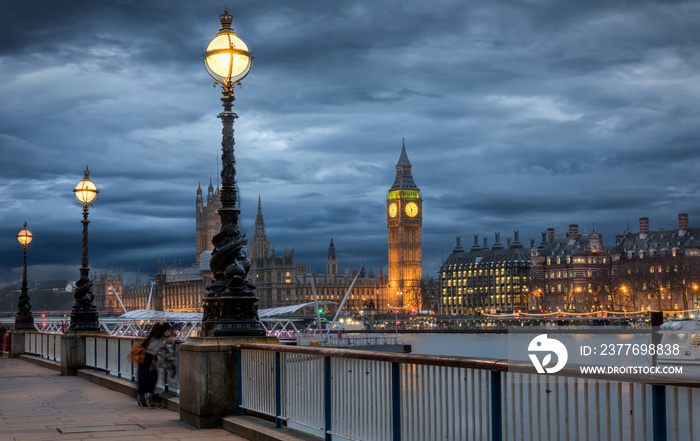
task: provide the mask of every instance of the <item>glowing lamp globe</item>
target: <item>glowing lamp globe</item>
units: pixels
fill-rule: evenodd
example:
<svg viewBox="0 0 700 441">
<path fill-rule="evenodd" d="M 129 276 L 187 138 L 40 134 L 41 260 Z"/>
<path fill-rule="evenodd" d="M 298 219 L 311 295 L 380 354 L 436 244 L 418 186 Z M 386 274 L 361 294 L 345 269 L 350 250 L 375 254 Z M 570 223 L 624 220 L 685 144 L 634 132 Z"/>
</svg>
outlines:
<svg viewBox="0 0 700 441">
<path fill-rule="evenodd" d="M 228 86 L 240 81 L 247 75 L 251 67 L 252 57 L 246 45 L 236 34 L 231 27 L 232 17 L 226 10 L 220 17 L 222 27 L 219 31 L 216 36 L 208 45 L 204 54 L 204 62 L 208 72 L 216 81 Z"/>
<path fill-rule="evenodd" d="M 17 236 L 17 240 L 19 241 L 22 246 L 26 246 L 32 241 L 33 237 L 32 233 L 27 229 L 27 224 L 28 223 L 24 222 L 24 226 L 22 230 L 19 232 Z"/>
<path fill-rule="evenodd" d="M 80 181 L 73 191 L 75 195 L 76 200 L 85 206 L 92 203 L 96 199 L 99 192 L 93 182 L 90 180 L 89 176 L 90 172 L 86 166 L 86 170 L 84 172 L 84 179 Z"/>
</svg>

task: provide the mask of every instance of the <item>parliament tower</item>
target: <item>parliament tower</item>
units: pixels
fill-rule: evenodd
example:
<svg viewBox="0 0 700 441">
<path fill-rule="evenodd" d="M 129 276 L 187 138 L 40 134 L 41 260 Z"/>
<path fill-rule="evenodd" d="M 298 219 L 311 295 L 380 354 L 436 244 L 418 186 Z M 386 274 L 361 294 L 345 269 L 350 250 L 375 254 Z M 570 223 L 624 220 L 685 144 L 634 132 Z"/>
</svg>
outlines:
<svg viewBox="0 0 700 441">
<path fill-rule="evenodd" d="M 389 262 L 389 291 L 388 296 L 389 306 L 395 308 L 416 309 L 420 307 L 420 287 L 422 275 L 422 256 L 421 239 L 422 217 L 422 201 L 420 191 L 412 177 L 412 166 L 406 153 L 404 140 L 400 157 L 396 166 L 396 175 L 394 183 L 388 192 L 387 203 L 388 246 Z"/>
<path fill-rule="evenodd" d="M 211 181 L 208 188 L 206 206 L 204 202 L 201 185 L 198 186 L 196 200 L 196 262 L 199 263 L 201 254 L 205 251 L 213 251 L 212 237 L 219 232 L 221 228 L 221 221 L 217 210 L 221 207 L 220 196 L 220 190 L 218 184 L 215 191 Z"/>
</svg>

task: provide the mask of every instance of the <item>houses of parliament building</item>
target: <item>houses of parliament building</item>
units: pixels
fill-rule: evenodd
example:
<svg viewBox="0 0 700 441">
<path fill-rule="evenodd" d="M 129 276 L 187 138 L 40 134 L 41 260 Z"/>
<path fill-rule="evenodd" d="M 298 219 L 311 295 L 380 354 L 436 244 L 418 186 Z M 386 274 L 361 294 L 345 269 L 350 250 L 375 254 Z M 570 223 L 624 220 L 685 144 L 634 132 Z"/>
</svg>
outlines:
<svg viewBox="0 0 700 441">
<path fill-rule="evenodd" d="M 278 252 L 268 239 L 263 215 L 261 198 L 259 197 L 253 235 L 248 246 L 251 265 L 248 277 L 256 286 L 259 308 L 263 309 L 312 302 L 314 288 L 319 300 L 340 303 L 353 281 L 358 276 L 344 307 L 345 311 L 354 312 L 373 305 L 378 312 L 401 308 L 411 309 L 418 297 L 422 272 L 421 250 L 422 204 L 421 194 L 412 177 L 412 167 L 403 144 L 396 168 L 396 177 L 387 197 L 388 256 L 389 262 L 387 274 L 380 266 L 378 273 L 364 268 L 341 271 L 332 237 L 327 250 L 325 274 L 310 272 L 307 263 L 297 259 L 294 249 Z M 123 274 L 97 270 L 91 275 L 94 285 L 95 303 L 100 311 L 119 313 L 121 309 L 114 293 L 120 296 L 126 310 L 145 309 L 150 300 L 150 309 L 179 312 L 200 311 L 207 285 L 213 280 L 209 264 L 212 249 L 212 238 L 222 228 L 217 211 L 220 206 L 220 188 L 210 182 L 205 200 L 200 184 L 196 194 L 196 259 L 194 265 L 182 267 L 181 261 L 170 265 L 159 261 L 156 275 L 152 280 L 152 287 L 137 282 L 131 286 L 123 284 Z"/>
</svg>

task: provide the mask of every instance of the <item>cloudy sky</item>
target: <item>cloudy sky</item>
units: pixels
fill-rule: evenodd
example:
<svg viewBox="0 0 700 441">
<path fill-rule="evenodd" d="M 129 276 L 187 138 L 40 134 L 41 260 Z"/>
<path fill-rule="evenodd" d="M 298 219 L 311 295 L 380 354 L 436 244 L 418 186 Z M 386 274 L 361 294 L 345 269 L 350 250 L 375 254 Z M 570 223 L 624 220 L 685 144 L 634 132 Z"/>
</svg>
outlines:
<svg viewBox="0 0 700 441">
<path fill-rule="evenodd" d="M 563 233 L 571 223 L 603 233 L 607 245 L 630 223 L 635 231 L 639 217 L 649 216 L 652 229 L 676 226 L 677 213 L 688 212 L 691 225 L 700 225 L 700 49 L 700 2 L 668 1 L 440 0 L 264 1 L 246 0 L 228 4 L 237 33 L 255 53 L 254 67 L 236 94 L 236 149 L 244 231 L 250 237 L 260 194 L 269 238 L 278 251 L 294 247 L 298 258 L 322 273 L 329 239 L 334 238 L 341 268 L 365 264 L 376 271 L 387 263 L 386 194 L 393 180 L 403 137 L 424 202 L 423 249 L 425 274 L 434 274 L 459 234 L 469 246 L 473 235 L 510 237 L 518 229 L 526 245 L 549 226 Z M 158 259 L 190 265 L 195 259 L 195 191 L 200 181 L 204 189 L 216 177 L 221 135 L 219 89 L 215 89 L 202 64 L 201 52 L 218 29 L 222 2 L 4 0 L 0 24 L 0 283 L 21 279 L 21 248 L 14 237 L 26 219 L 35 238 L 29 248 L 29 279 L 79 278 L 81 209 L 71 193 L 87 164 L 101 193 L 90 213 L 90 265 L 94 268 L 124 269 L 126 275 L 155 273 Z"/>
</svg>

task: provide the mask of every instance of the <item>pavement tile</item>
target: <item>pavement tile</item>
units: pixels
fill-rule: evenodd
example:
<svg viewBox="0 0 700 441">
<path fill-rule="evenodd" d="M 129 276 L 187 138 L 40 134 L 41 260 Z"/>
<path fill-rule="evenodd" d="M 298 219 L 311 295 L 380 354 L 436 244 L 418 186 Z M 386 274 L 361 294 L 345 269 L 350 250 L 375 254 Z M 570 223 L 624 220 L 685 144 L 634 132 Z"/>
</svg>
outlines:
<svg viewBox="0 0 700 441">
<path fill-rule="evenodd" d="M 220 440 L 237 441 L 244 439 L 223 429 L 209 429 L 199 430 L 180 421 L 178 413 L 166 410 L 153 410 L 140 408 L 133 397 L 107 389 L 78 377 L 63 377 L 56 371 L 21 360 L 0 358 L 0 436 L 0 441 L 80 441 L 97 440 L 101 441 L 194 440 L 216 441 Z M 139 424 L 143 429 L 123 431 L 98 431 L 99 426 L 129 425 Z M 96 427 L 96 431 L 76 433 L 59 433 L 57 428 L 78 427 Z"/>
</svg>

